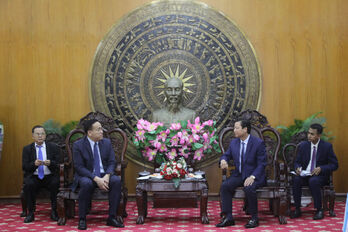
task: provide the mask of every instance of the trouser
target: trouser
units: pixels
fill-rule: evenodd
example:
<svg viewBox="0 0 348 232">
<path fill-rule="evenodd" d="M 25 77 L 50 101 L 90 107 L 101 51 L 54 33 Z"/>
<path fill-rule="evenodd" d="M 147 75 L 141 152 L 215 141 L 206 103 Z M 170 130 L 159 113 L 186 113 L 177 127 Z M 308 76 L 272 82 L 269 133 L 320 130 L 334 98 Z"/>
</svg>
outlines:
<svg viewBox="0 0 348 232">
<path fill-rule="evenodd" d="M 23 188 L 25 200 L 26 200 L 27 206 L 29 213 L 31 213 L 34 211 L 36 200 L 36 196 L 38 192 L 41 188 L 46 188 L 49 190 L 50 194 L 51 206 L 52 210 L 57 210 L 57 195 L 59 187 L 59 179 L 58 177 L 51 174 L 49 175 L 45 175 L 43 179 L 39 179 L 37 175 L 33 175 L 31 176 L 25 177 L 24 182 L 24 188 Z"/>
<path fill-rule="evenodd" d="M 309 186 L 314 202 L 314 206 L 317 210 L 321 210 L 322 208 L 322 200 L 321 187 L 328 183 L 328 177 L 324 176 L 293 176 L 293 195 L 294 199 L 295 207 L 299 209 L 301 205 L 302 187 L 303 186 Z"/>
<path fill-rule="evenodd" d="M 79 218 L 85 218 L 88 210 L 90 210 L 88 208 L 92 199 L 93 191 L 94 193 L 95 188 L 98 188 L 97 184 L 91 179 L 87 177 L 80 177 L 79 181 L 79 185 L 80 189 L 79 192 Z M 110 175 L 109 186 L 108 196 L 109 200 L 109 217 L 113 219 L 116 215 L 117 209 L 120 201 L 121 191 L 121 178 L 118 176 L 112 175 L 111 177 Z"/>
</svg>

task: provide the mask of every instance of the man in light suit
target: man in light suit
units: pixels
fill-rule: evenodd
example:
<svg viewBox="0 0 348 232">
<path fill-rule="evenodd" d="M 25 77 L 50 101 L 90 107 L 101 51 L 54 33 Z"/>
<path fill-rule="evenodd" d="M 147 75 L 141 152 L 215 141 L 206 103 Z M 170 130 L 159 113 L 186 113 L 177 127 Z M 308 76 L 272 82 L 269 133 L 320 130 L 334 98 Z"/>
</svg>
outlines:
<svg viewBox="0 0 348 232">
<path fill-rule="evenodd" d="M 87 229 L 86 216 L 93 192 L 96 187 L 109 192 L 109 216 L 107 220 L 107 225 L 118 227 L 124 227 L 124 225 L 115 218 L 121 195 L 121 181 L 119 176 L 114 175 L 115 167 L 116 163 L 115 158 L 115 154 L 110 140 L 106 138 L 103 138 L 103 129 L 101 124 L 96 119 L 85 121 L 84 128 L 87 135 L 73 144 L 73 158 L 75 171 L 74 182 L 72 188 L 74 192 L 78 186 L 80 187 L 79 194 L 79 220 L 78 229 L 83 230 Z"/>
<path fill-rule="evenodd" d="M 324 215 L 322 207 L 321 187 L 327 184 L 330 176 L 332 172 L 338 169 L 338 161 L 334 152 L 331 144 L 320 139 L 323 129 L 323 127 L 319 124 L 312 124 L 308 131 L 308 141 L 301 143 L 298 148 L 298 151 L 294 165 L 297 174 L 293 178 L 293 194 L 296 210 L 291 212 L 291 218 L 297 218 L 301 216 L 301 212 L 300 208 L 301 204 L 302 186 L 305 185 L 309 185 L 314 202 L 314 206 L 316 209 L 313 219 L 318 220 L 323 219 Z M 303 173 L 307 173 L 310 175 L 303 176 Z"/>
<path fill-rule="evenodd" d="M 38 125 L 32 128 L 32 137 L 34 142 L 24 147 L 22 155 L 22 168 L 24 172 L 24 186 L 23 190 L 28 209 L 28 214 L 24 220 L 25 224 L 34 221 L 34 211 L 36 199 L 36 195 L 39 189 L 45 187 L 50 191 L 51 207 L 51 220 L 58 221 L 57 206 L 57 196 L 59 185 L 59 167 L 58 169 L 60 154 L 60 148 L 56 144 L 45 142 L 46 136 L 45 130 L 42 126 Z"/>
<path fill-rule="evenodd" d="M 249 213 L 251 214 L 251 218 L 245 226 L 247 228 L 253 228 L 259 225 L 258 217 L 256 189 L 266 184 L 265 168 L 267 161 L 265 146 L 264 142 L 260 139 L 251 135 L 250 136 L 251 125 L 249 121 L 241 120 L 234 123 L 234 134 L 236 138 L 231 141 L 228 150 L 222 156 L 220 160 L 220 167 L 224 169 L 228 168 L 228 161 L 232 159 L 235 165 L 235 170 L 232 172 L 230 177 L 222 183 L 221 189 L 222 207 L 222 212 L 226 214 L 226 216 L 221 222 L 216 225 L 216 227 L 223 227 L 235 225 L 232 215 L 232 199 L 236 188 L 244 185 L 244 190 L 247 200 Z"/>
</svg>

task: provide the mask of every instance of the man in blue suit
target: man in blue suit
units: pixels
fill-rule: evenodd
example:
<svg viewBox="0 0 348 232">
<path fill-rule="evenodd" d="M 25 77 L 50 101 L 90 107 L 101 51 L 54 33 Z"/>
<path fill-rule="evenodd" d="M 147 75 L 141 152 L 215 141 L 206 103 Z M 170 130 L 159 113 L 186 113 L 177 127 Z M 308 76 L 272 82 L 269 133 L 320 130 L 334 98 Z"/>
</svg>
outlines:
<svg viewBox="0 0 348 232">
<path fill-rule="evenodd" d="M 228 168 L 228 161 L 232 159 L 235 165 L 235 170 L 232 172 L 230 177 L 222 183 L 221 189 L 222 207 L 222 212 L 226 214 L 226 216 L 221 222 L 216 225 L 216 227 L 223 227 L 235 225 L 232 215 L 232 199 L 236 188 L 244 185 L 244 190 L 247 200 L 249 213 L 251 214 L 251 218 L 245 226 L 247 228 L 253 228 L 259 225 L 258 217 L 256 189 L 266 184 L 265 168 L 267 161 L 265 146 L 264 142 L 260 139 L 251 135 L 250 136 L 251 125 L 249 121 L 241 120 L 234 123 L 234 134 L 236 138 L 231 141 L 228 149 L 222 156 L 220 160 L 220 167 L 224 169 Z"/>
<path fill-rule="evenodd" d="M 86 133 L 85 137 L 75 142 L 73 146 L 73 157 L 75 172 L 73 187 L 74 192 L 77 187 L 80 187 L 79 194 L 79 220 L 78 229 L 83 230 L 87 229 L 86 216 L 93 192 L 96 187 L 109 192 L 109 216 L 107 220 L 107 225 L 118 227 L 124 227 L 124 225 L 115 218 L 120 199 L 121 189 L 121 181 L 119 176 L 114 175 L 116 161 L 115 160 L 115 154 L 109 139 L 103 138 L 103 129 L 101 124 L 97 120 L 93 119 L 85 122 L 84 129 Z"/>
<path fill-rule="evenodd" d="M 298 151 L 294 165 L 297 174 L 293 178 L 293 194 L 296 210 L 290 213 L 291 218 L 297 218 L 301 216 L 300 206 L 301 206 L 302 185 L 309 185 L 314 202 L 314 206 L 316 210 L 313 220 L 319 220 L 324 218 L 324 214 L 322 208 L 322 204 L 321 187 L 327 184 L 330 176 L 332 172 L 338 169 L 338 162 L 332 146 L 331 144 L 320 139 L 323 129 L 323 127 L 319 124 L 312 124 L 308 131 L 308 141 L 301 143 L 298 148 Z"/>
</svg>

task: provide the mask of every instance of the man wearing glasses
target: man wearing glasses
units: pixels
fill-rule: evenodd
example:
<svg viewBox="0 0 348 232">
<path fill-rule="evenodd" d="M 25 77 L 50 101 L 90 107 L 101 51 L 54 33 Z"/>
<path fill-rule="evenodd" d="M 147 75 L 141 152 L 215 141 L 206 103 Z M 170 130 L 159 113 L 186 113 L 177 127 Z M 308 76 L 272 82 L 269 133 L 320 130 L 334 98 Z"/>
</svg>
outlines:
<svg viewBox="0 0 348 232">
<path fill-rule="evenodd" d="M 51 207 L 51 220 L 58 221 L 57 208 L 57 199 L 56 201 L 59 185 L 59 166 L 60 148 L 54 143 L 45 142 L 46 136 L 45 130 L 42 126 L 38 125 L 32 128 L 32 137 L 34 142 L 24 147 L 22 155 L 22 168 L 24 172 L 24 195 L 29 213 L 24 220 L 25 224 L 34 221 L 34 213 L 36 198 L 36 194 L 40 188 L 45 187 L 50 191 Z"/>
</svg>

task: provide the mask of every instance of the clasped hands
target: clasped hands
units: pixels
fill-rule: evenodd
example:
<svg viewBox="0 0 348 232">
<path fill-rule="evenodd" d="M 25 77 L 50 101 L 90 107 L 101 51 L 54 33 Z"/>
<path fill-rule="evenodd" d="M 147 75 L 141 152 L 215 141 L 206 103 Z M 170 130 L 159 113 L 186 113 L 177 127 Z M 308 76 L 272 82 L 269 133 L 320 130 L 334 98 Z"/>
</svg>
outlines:
<svg viewBox="0 0 348 232">
<path fill-rule="evenodd" d="M 253 184 L 255 180 L 254 177 L 250 176 L 251 177 L 246 178 L 244 182 L 244 186 L 247 187 L 245 186 L 249 186 Z M 220 164 L 220 168 L 222 169 L 226 169 L 228 168 L 228 164 L 225 160 L 221 160 Z"/>
<path fill-rule="evenodd" d="M 107 191 L 109 190 L 109 184 L 110 174 L 105 174 L 107 175 L 103 175 L 105 176 L 101 178 L 102 177 L 95 176 L 93 180 L 95 181 L 100 189 Z"/>
<path fill-rule="evenodd" d="M 50 160 L 45 160 L 45 161 L 37 159 L 36 161 L 35 159 L 35 165 L 38 166 L 42 165 L 49 166 L 50 166 Z"/>
<path fill-rule="evenodd" d="M 311 176 L 315 175 L 319 175 L 321 171 L 321 168 L 320 167 L 316 167 L 316 169 L 315 167 L 311 173 Z M 296 170 L 296 174 L 299 175 L 301 174 L 302 168 L 303 167 L 298 167 Z"/>
</svg>

